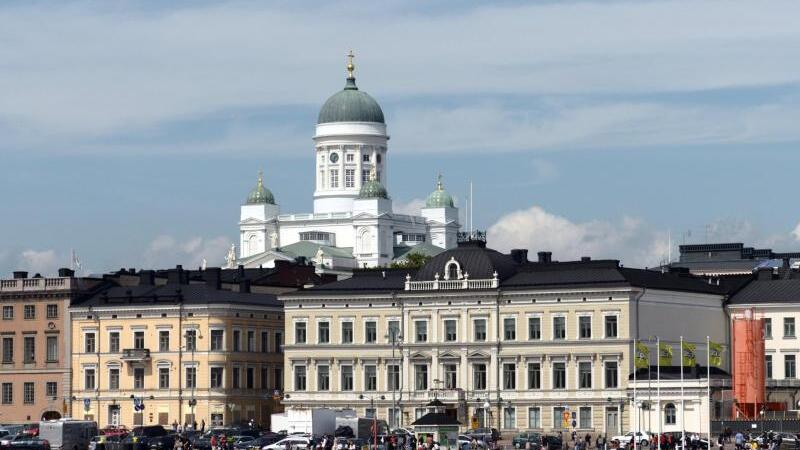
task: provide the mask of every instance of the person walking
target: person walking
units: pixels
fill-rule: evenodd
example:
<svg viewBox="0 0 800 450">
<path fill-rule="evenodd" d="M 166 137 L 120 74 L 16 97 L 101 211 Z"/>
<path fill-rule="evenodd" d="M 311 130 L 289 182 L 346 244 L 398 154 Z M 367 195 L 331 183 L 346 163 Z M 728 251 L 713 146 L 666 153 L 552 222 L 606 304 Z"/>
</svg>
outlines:
<svg viewBox="0 0 800 450">
<path fill-rule="evenodd" d="M 212 435 L 210 439 L 210 443 L 211 447 L 212 450 L 218 450 L 217 447 L 218 443 L 216 435 Z"/>
<path fill-rule="evenodd" d="M 605 450 L 606 442 L 606 440 L 602 434 L 599 434 L 596 440 L 596 449 L 599 450 Z"/>
</svg>

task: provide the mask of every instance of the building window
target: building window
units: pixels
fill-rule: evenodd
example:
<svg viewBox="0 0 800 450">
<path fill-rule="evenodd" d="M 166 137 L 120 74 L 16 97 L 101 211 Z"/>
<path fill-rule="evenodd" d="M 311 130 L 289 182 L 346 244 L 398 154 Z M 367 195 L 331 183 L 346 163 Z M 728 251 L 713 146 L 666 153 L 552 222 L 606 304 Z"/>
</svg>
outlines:
<svg viewBox="0 0 800 450">
<path fill-rule="evenodd" d="M 24 319 L 35 319 L 35 305 L 24 305 Z"/>
<path fill-rule="evenodd" d="M 457 321 L 455 320 L 449 319 L 444 321 L 444 340 L 447 342 L 455 342 L 457 339 Z"/>
<path fill-rule="evenodd" d="M 91 368 L 84 369 L 84 390 L 95 390 L 95 369 Z"/>
<path fill-rule="evenodd" d="M 85 345 L 85 353 L 94 353 L 96 350 L 96 340 L 95 333 L 85 333 L 84 337 Z"/>
<path fill-rule="evenodd" d="M 58 358 L 58 336 L 46 336 L 46 362 L 57 362 Z"/>
<path fill-rule="evenodd" d="M 249 352 L 255 352 L 255 331 L 253 330 L 248 330 L 246 334 L 246 351 Z"/>
<path fill-rule="evenodd" d="M 348 344 L 353 343 L 353 322 L 341 322 L 341 340 L 342 344 Z"/>
<path fill-rule="evenodd" d="M 528 429 L 541 429 L 541 411 L 539 407 L 529 407 L 528 410 Z"/>
<path fill-rule="evenodd" d="M 3 307 L 3 320 L 13 320 L 14 316 L 14 311 L 13 306 L 7 305 Z"/>
<path fill-rule="evenodd" d="M 275 346 L 275 352 L 278 353 L 283 353 L 283 337 L 282 332 L 275 332 L 275 340 L 274 338 Z"/>
<path fill-rule="evenodd" d="M 538 317 L 529 317 L 528 320 L 528 340 L 541 340 L 541 319 Z"/>
<path fill-rule="evenodd" d="M 159 333 L 159 351 L 162 352 L 168 352 L 169 350 L 169 342 L 170 338 L 169 335 L 169 331 L 165 330 L 160 330 Z"/>
<path fill-rule="evenodd" d="M 119 385 L 120 369 L 118 368 L 109 368 L 109 390 L 119 390 Z"/>
<path fill-rule="evenodd" d="M 457 370 L 458 366 L 455 364 L 444 364 L 444 385 L 445 389 L 453 390 L 458 388 L 457 383 Z"/>
<path fill-rule="evenodd" d="M 35 336 L 24 336 L 24 346 L 23 363 L 31 363 L 35 362 Z"/>
<path fill-rule="evenodd" d="M 330 388 L 330 377 L 329 366 L 325 365 L 317 366 L 317 391 L 328 391 Z"/>
<path fill-rule="evenodd" d="M 579 339 L 591 339 L 591 316 L 578 316 L 579 334 Z"/>
<path fill-rule="evenodd" d="M 239 367 L 234 366 L 233 368 L 232 366 L 232 388 L 235 389 L 240 389 L 241 387 L 240 377 L 241 375 L 241 371 Z"/>
<path fill-rule="evenodd" d="M 767 339 L 771 339 L 772 337 L 772 322 L 771 318 L 764 318 L 763 321 L 763 330 L 764 338 Z"/>
<path fill-rule="evenodd" d="M 143 349 L 145 348 L 145 344 L 144 331 L 135 331 L 134 334 L 134 348 L 137 349 Z"/>
<path fill-rule="evenodd" d="M 345 160 L 347 162 L 354 162 L 354 154 L 352 153 L 346 153 Z"/>
<path fill-rule="evenodd" d="M 773 378 L 773 364 L 772 355 L 765 355 L 765 366 L 766 378 L 770 379 Z"/>
<path fill-rule="evenodd" d="M 604 363 L 605 371 L 605 388 L 618 388 L 618 362 L 614 361 L 608 361 Z"/>
<path fill-rule="evenodd" d="M 46 316 L 49 320 L 50 319 L 58 318 L 58 305 L 56 304 L 47 304 L 46 309 Z"/>
<path fill-rule="evenodd" d="M 566 389 L 566 364 L 563 362 L 554 362 L 552 365 L 553 374 L 552 389 Z"/>
<path fill-rule="evenodd" d="M 116 331 L 109 333 L 109 352 L 114 353 L 120 353 L 120 333 Z"/>
<path fill-rule="evenodd" d="M 318 322 L 318 343 L 322 344 L 326 344 L 330 342 L 330 322 Z"/>
<path fill-rule="evenodd" d="M 516 340 L 516 320 L 513 318 L 504 318 L 503 322 L 504 332 L 504 340 L 509 341 Z"/>
<path fill-rule="evenodd" d="M 266 366 L 262 366 L 260 370 L 261 388 L 264 389 L 268 389 L 268 367 Z"/>
<path fill-rule="evenodd" d="M 377 343 L 377 322 L 373 321 L 366 321 L 365 324 L 365 343 Z"/>
<path fill-rule="evenodd" d="M 377 369 L 375 365 L 364 365 L 364 391 L 377 391 Z"/>
<path fill-rule="evenodd" d="M 330 188 L 339 188 L 339 173 L 338 169 L 331 169 L 330 171 L 329 169 L 330 183 Z"/>
<path fill-rule="evenodd" d="M 245 373 L 245 388 L 248 389 L 254 389 L 254 379 L 255 375 L 254 368 L 252 367 L 247 367 Z"/>
<path fill-rule="evenodd" d="M 364 153 L 362 156 L 362 161 L 365 162 L 369 162 L 370 160 L 370 155 L 368 153 Z"/>
<path fill-rule="evenodd" d="M 145 373 L 144 368 L 134 368 L 134 388 L 137 389 L 143 389 L 144 387 L 144 379 Z"/>
<path fill-rule="evenodd" d="M 618 338 L 617 315 L 609 315 L 604 317 L 605 325 L 605 338 Z"/>
<path fill-rule="evenodd" d="M 345 187 L 348 188 L 353 188 L 355 185 L 355 169 L 345 169 Z M 352 155 L 348 154 L 347 157 L 352 157 Z"/>
<path fill-rule="evenodd" d="M 516 390 L 516 365 L 512 363 L 504 363 L 503 366 L 503 385 L 504 389 L 509 390 Z"/>
<path fill-rule="evenodd" d="M 474 320 L 473 324 L 474 330 L 474 340 L 478 342 L 485 342 L 487 339 L 486 319 L 477 319 L 479 320 Z"/>
<path fill-rule="evenodd" d="M 233 351 L 236 352 L 240 352 L 241 350 L 241 330 L 233 330 L 232 335 L 232 339 Z"/>
<path fill-rule="evenodd" d="M 214 389 L 219 389 L 223 387 L 223 383 L 224 367 L 210 367 L 210 388 Z"/>
<path fill-rule="evenodd" d="M 414 366 L 415 376 L 415 389 L 420 391 L 424 391 L 428 389 L 428 368 L 427 364 L 417 364 Z"/>
<path fill-rule="evenodd" d="M 427 342 L 427 322 L 425 321 L 419 320 L 414 322 L 415 326 L 415 342 L 422 343 Z"/>
<path fill-rule="evenodd" d="M 158 369 L 159 373 L 159 389 L 168 389 L 170 384 L 169 379 L 169 367 L 161 367 Z"/>
<path fill-rule="evenodd" d="M 541 389 L 541 363 L 528 363 L 528 389 L 532 390 L 536 390 Z"/>
<path fill-rule="evenodd" d="M 197 371 L 196 367 L 186 367 L 185 372 L 186 388 L 196 388 L 197 384 L 196 385 L 197 377 Z"/>
<path fill-rule="evenodd" d="M 400 328 L 399 321 L 395 320 L 388 321 L 389 339 L 389 343 L 397 342 L 401 339 L 400 333 Z"/>
<path fill-rule="evenodd" d="M 2 337 L 2 363 L 6 364 L 13 363 L 14 349 L 13 338 L 9 337 Z"/>
<path fill-rule="evenodd" d="M 459 279 L 459 267 L 457 263 L 454 262 L 450 263 L 446 266 L 446 273 L 447 275 L 445 279 L 448 280 L 455 280 Z"/>
<path fill-rule="evenodd" d="M 786 378 L 796 378 L 796 355 L 785 355 L 784 360 L 784 365 L 785 369 L 784 376 Z"/>
<path fill-rule="evenodd" d="M 664 413 L 664 421 L 665 425 L 675 425 L 677 416 L 676 413 L 676 409 L 675 404 L 669 403 L 665 406 Z"/>
<path fill-rule="evenodd" d="M 370 180 L 370 170 L 362 170 L 362 175 L 361 179 L 362 185 L 366 183 Z"/>
<path fill-rule="evenodd" d="M 23 391 L 24 395 L 23 402 L 26 404 L 33 404 L 35 395 L 34 390 L 34 382 L 24 382 L 23 387 Z"/>
<path fill-rule="evenodd" d="M 274 388 L 278 390 L 282 390 L 283 388 L 283 375 L 282 368 L 279 367 L 274 369 Z"/>
<path fill-rule="evenodd" d="M 473 364 L 473 390 L 487 390 L 487 368 L 486 364 L 482 363 Z"/>
<path fill-rule="evenodd" d="M 505 407 L 503 410 L 503 427 L 506 429 L 512 429 L 516 428 L 515 411 L 515 407 Z"/>
<path fill-rule="evenodd" d="M 393 391 L 400 390 L 400 366 L 397 364 L 388 364 L 387 367 L 387 390 Z"/>
<path fill-rule="evenodd" d="M 57 382 L 46 382 L 46 396 L 52 399 L 58 395 L 57 390 L 57 386 L 58 386 Z"/>
<path fill-rule="evenodd" d="M 795 319 L 792 317 L 787 317 L 783 319 L 784 335 L 785 338 L 795 338 Z"/>
<path fill-rule="evenodd" d="M 578 366 L 579 378 L 579 389 L 592 389 L 592 366 L 591 362 L 579 362 Z"/>
<path fill-rule="evenodd" d="M 294 367 L 294 391 L 306 391 L 306 366 L 299 365 Z"/>
<path fill-rule="evenodd" d="M 552 429 L 561 429 L 565 428 L 563 419 L 563 415 L 565 411 L 565 407 L 553 407 L 553 420 Z"/>
<path fill-rule="evenodd" d="M 260 335 L 260 348 L 262 353 L 268 353 L 269 351 L 269 342 L 268 335 L 269 335 L 268 331 L 262 331 Z"/>
<path fill-rule="evenodd" d="M 12 383 L 2 383 L 2 404 L 12 404 L 13 400 L 13 387 Z"/>
<path fill-rule="evenodd" d="M 584 429 L 590 429 L 592 426 L 592 412 L 591 407 L 579 407 L 579 428 Z"/>
<path fill-rule="evenodd" d="M 340 367 L 341 373 L 341 391 L 352 391 L 354 386 L 353 379 L 353 367 L 350 365 L 344 365 Z"/>
<path fill-rule="evenodd" d="M 562 316 L 553 317 L 553 340 L 562 340 L 566 339 L 566 318 Z"/>
<path fill-rule="evenodd" d="M 224 330 L 218 329 L 211 329 L 210 332 L 210 351 L 222 351 L 224 348 Z"/>
</svg>

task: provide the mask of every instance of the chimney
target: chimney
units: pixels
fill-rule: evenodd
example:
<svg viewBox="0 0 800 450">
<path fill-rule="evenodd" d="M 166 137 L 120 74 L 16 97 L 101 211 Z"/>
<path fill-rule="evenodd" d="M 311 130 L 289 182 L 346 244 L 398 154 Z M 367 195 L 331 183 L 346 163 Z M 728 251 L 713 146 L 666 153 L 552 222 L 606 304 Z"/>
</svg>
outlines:
<svg viewBox="0 0 800 450">
<path fill-rule="evenodd" d="M 587 262 L 591 261 L 591 257 L 587 256 L 582 256 L 581 258 L 581 262 Z"/>
<path fill-rule="evenodd" d="M 539 263 L 550 263 L 551 261 L 552 256 L 552 252 L 542 251 L 541 251 L 537 253 Z"/>
<path fill-rule="evenodd" d="M 58 271 L 58 275 L 59 277 L 70 278 L 74 276 L 74 271 L 68 268 L 59 268 Z"/>
<path fill-rule="evenodd" d="M 155 277 L 155 272 L 152 270 L 141 270 L 139 273 L 139 285 L 144 286 L 150 286 L 154 285 Z"/>
<path fill-rule="evenodd" d="M 237 275 L 239 279 L 243 279 L 245 276 L 245 269 L 244 265 L 238 265 L 237 274 Z"/>
<path fill-rule="evenodd" d="M 13 278 L 16 279 L 24 279 L 28 277 L 28 272 L 26 271 L 14 271 L 13 274 Z"/>
<path fill-rule="evenodd" d="M 213 289 L 219 290 L 221 287 L 221 268 L 217 267 L 206 268 L 204 275 L 207 286 Z"/>
<path fill-rule="evenodd" d="M 181 265 L 177 265 L 175 269 L 168 271 L 167 282 L 169 284 L 183 284 L 183 270 Z"/>
<path fill-rule="evenodd" d="M 242 293 L 250 293 L 251 291 L 251 284 L 250 280 L 241 280 L 239 284 L 239 292 Z"/>
<path fill-rule="evenodd" d="M 760 281 L 772 280 L 773 274 L 773 268 L 769 267 L 762 267 L 758 269 L 756 278 L 759 282 Z"/>
<path fill-rule="evenodd" d="M 527 255 L 529 250 L 525 249 L 513 249 L 510 251 L 510 255 L 516 264 L 523 264 L 528 262 Z"/>
</svg>

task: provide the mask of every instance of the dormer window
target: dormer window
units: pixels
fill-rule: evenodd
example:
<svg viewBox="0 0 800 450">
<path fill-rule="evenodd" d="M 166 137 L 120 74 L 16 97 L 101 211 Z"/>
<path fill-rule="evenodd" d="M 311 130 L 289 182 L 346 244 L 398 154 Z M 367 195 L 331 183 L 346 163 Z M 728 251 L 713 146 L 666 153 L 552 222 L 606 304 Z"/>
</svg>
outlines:
<svg viewBox="0 0 800 450">
<path fill-rule="evenodd" d="M 454 280 L 461 279 L 463 275 L 460 265 L 458 261 L 451 257 L 451 259 L 445 264 L 444 273 L 444 280 Z"/>
</svg>

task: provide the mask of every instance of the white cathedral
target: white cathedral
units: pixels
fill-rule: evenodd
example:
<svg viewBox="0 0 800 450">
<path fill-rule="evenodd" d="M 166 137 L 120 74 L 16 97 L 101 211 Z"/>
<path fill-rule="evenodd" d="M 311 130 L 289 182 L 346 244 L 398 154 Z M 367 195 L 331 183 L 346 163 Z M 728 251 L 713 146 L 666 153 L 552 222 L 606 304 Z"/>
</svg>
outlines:
<svg viewBox="0 0 800 450">
<path fill-rule="evenodd" d="M 382 109 L 374 99 L 356 86 L 352 54 L 348 57 L 346 86 L 327 100 L 320 110 L 314 136 L 316 187 L 313 198 L 313 213 L 282 214 L 273 194 L 265 187 L 260 173 L 256 185 L 241 208 L 239 255 L 237 259 L 233 247 L 226 259 L 228 266 L 273 267 L 276 260 L 293 260 L 304 258 L 313 262 L 318 271 L 346 276 L 355 268 L 388 266 L 415 253 L 430 256 L 455 246 L 460 226 L 458 222 L 459 214 L 451 196 L 442 186 L 441 176 L 418 216 L 393 213 L 391 199 L 385 187 L 388 180 L 388 136 Z"/>
</svg>

